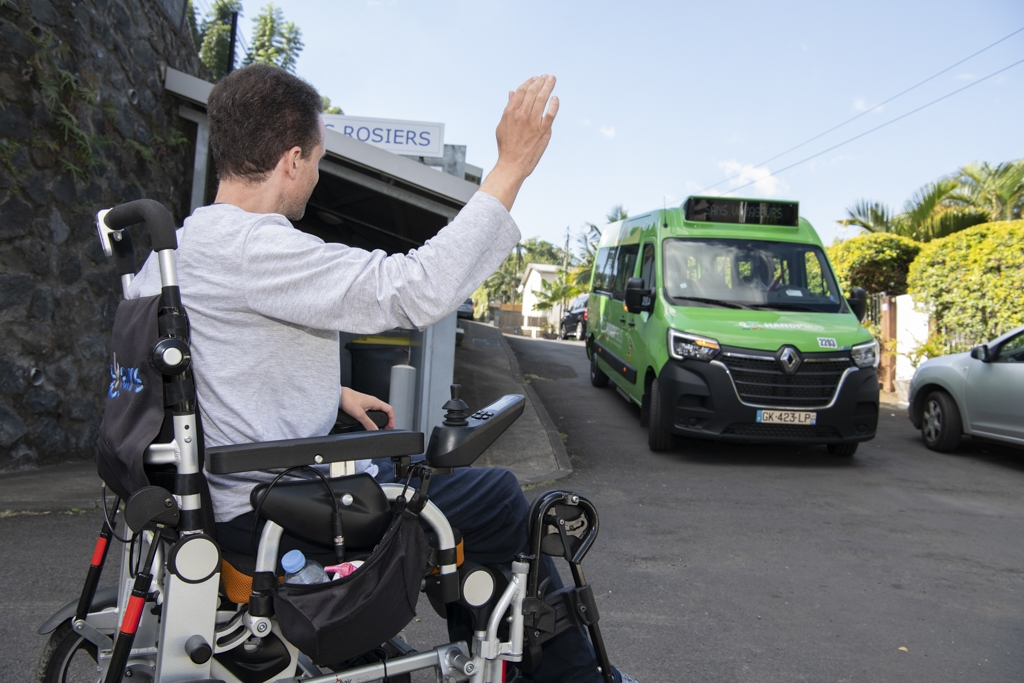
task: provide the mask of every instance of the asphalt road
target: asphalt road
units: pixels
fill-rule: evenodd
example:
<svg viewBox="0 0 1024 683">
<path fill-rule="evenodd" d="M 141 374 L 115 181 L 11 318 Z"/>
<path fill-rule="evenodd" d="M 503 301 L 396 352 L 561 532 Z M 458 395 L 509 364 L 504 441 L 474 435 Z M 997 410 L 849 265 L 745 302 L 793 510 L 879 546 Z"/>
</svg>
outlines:
<svg viewBox="0 0 1024 683">
<path fill-rule="evenodd" d="M 582 343 L 509 338 L 521 370 L 563 434 L 575 473 L 528 490 L 529 497 L 547 488 L 569 488 L 589 497 L 601 513 L 601 533 L 584 567 L 598 594 L 605 639 L 614 663 L 644 683 L 688 681 L 770 682 L 1018 682 L 1024 679 L 1024 553 L 1021 542 L 1024 513 L 1024 451 L 966 442 L 955 455 L 927 452 L 901 410 L 884 410 L 878 437 L 849 460 L 830 456 L 823 447 L 732 446 L 680 439 L 672 453 L 650 453 L 637 411 L 612 390 L 591 388 Z M 0 519 L 0 681 L 28 681 L 44 641 L 34 630 L 53 610 L 77 595 L 101 520 L 97 511 L 68 514 L 20 515 Z M 421 602 L 420 621 L 407 629 L 414 645 L 427 647 L 442 641 L 443 626 Z"/>
<path fill-rule="evenodd" d="M 575 474 L 557 483 L 590 497 L 601 514 L 601 534 L 591 554 L 588 578 L 598 587 L 603 630 L 615 663 L 642 681 L 822 682 L 947 681 L 1024 681 L 1024 549 L 1021 542 L 1024 516 L 1024 451 L 965 441 L 956 454 L 935 454 L 924 447 L 902 409 L 883 405 L 878 435 L 849 460 L 829 455 L 824 447 L 777 447 L 726 445 L 679 438 L 672 453 L 651 453 L 636 409 L 613 390 L 591 387 L 583 343 L 508 338 L 521 369 L 564 436 Z"/>
</svg>

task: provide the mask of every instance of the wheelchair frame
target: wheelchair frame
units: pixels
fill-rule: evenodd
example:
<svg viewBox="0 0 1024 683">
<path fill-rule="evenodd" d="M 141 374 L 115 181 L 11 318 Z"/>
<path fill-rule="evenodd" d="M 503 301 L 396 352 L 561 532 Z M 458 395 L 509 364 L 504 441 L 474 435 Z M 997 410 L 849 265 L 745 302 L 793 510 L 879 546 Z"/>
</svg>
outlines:
<svg viewBox="0 0 1024 683">
<path fill-rule="evenodd" d="M 488 683 L 504 680 L 504 663 L 539 656 L 539 645 L 570 627 L 588 627 L 604 681 L 614 681 L 600 634 L 596 602 L 579 564 L 595 539 L 599 525 L 596 510 L 585 497 L 555 490 L 541 495 L 530 509 L 530 549 L 513 560 L 504 590 L 498 590 L 493 571 L 477 566 L 456 567 L 455 535 L 443 513 L 424 495 L 431 476 L 469 465 L 523 411 L 524 397 L 507 396 L 470 418 L 456 409 L 432 434 L 425 465 L 411 465 L 409 456 L 423 452 L 423 435 L 400 431 L 346 434 L 265 444 L 250 444 L 206 449 L 206 468 L 221 473 L 328 463 L 331 477 L 346 475 L 353 460 L 390 454 L 400 474 L 422 477 L 420 490 L 397 484 L 381 485 L 389 502 L 396 503 L 409 491 L 421 518 L 438 536 L 439 577 L 434 583 L 440 602 L 460 602 L 475 614 L 472 643 L 454 642 L 418 653 L 394 638 L 390 641 L 399 656 L 335 672 L 320 668 L 286 639 L 272 613 L 269 579 L 277 569 L 279 544 L 285 529 L 268 518 L 260 537 L 250 604 L 224 610 L 220 600 L 221 554 L 216 542 L 204 529 L 200 447 L 190 363 L 188 326 L 175 270 L 176 234 L 169 212 L 154 200 L 139 200 L 97 213 L 97 230 L 106 255 L 114 257 L 125 297 L 135 272 L 133 247 L 127 227 L 143 222 L 149 228 L 161 275 L 160 339 L 149 357 L 166 382 L 191 388 L 173 407 L 173 441 L 147 447 L 144 463 L 174 466 L 175 492 L 151 486 L 135 491 L 124 507 L 125 525 L 133 542 L 122 546 L 117 587 L 96 590 L 117 522 L 105 516 L 81 595 L 52 616 L 38 631 L 77 639 L 59 662 L 52 659 L 58 644 L 50 643 L 40 663 L 39 680 L 63 680 L 68 662 L 80 647 L 96 657 L 96 681 L 155 681 L 163 683 L 245 682 L 301 679 L 314 683 L 398 680 L 414 671 L 434 669 L 437 680 Z M 272 634 L 286 647 L 287 662 L 268 676 L 236 677 L 216 657 L 239 648 L 257 649 Z M 548 596 L 538 582 L 541 554 L 561 555 L 570 563 L 575 584 Z"/>
</svg>

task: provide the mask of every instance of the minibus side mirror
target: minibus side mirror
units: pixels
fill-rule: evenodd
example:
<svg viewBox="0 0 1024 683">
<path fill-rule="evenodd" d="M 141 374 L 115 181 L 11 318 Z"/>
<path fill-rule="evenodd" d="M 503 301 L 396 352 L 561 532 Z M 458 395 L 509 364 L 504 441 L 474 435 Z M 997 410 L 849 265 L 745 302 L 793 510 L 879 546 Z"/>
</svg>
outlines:
<svg viewBox="0 0 1024 683">
<path fill-rule="evenodd" d="M 639 313 L 643 311 L 652 312 L 654 309 L 654 291 L 650 289 L 644 289 L 644 284 L 642 278 L 630 278 L 627 282 L 625 292 L 625 305 L 628 312 L 633 313 Z"/>
<path fill-rule="evenodd" d="M 970 353 L 970 356 L 975 359 L 980 360 L 985 363 L 991 362 L 991 353 L 989 347 L 986 345 L 981 345 L 973 348 Z"/>
<path fill-rule="evenodd" d="M 850 295 L 847 299 L 848 304 L 860 322 L 863 321 L 865 317 L 867 309 L 867 295 L 866 290 L 858 287 L 852 289 Z"/>
</svg>

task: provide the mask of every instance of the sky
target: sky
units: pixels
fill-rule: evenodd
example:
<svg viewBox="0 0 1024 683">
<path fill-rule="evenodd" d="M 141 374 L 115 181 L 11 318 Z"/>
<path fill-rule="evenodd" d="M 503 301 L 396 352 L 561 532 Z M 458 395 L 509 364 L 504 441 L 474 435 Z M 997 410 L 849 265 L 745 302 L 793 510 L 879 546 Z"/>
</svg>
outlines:
<svg viewBox="0 0 1024 683">
<path fill-rule="evenodd" d="M 602 225 L 611 207 L 621 203 L 631 215 L 681 204 L 689 195 L 725 193 L 733 197 L 795 199 L 826 245 L 861 231 L 836 224 L 859 199 L 884 202 L 897 211 L 921 187 L 976 160 L 994 164 L 1024 157 L 1024 62 L 1024 42 L 1024 18 L 1021 0 L 884 0 L 789 2 L 746 0 L 706 2 L 591 2 L 355 0 L 276 0 L 286 19 L 300 27 L 305 46 L 294 70 L 349 115 L 445 123 L 445 143 L 467 145 L 467 162 L 489 170 L 498 157 L 494 133 L 509 92 L 533 75 L 555 74 L 560 107 L 546 154 L 517 197 L 512 213 L 525 238 L 536 237 L 564 247 L 568 230 L 574 252 L 585 221 Z M 252 20 L 266 2 L 244 0 L 240 28 L 251 43 Z M 871 108 L 1004 38 L 1002 42 L 875 110 Z M 778 158 L 772 158 L 860 114 L 859 118 Z M 195 0 L 200 13 L 211 0 Z"/>
</svg>

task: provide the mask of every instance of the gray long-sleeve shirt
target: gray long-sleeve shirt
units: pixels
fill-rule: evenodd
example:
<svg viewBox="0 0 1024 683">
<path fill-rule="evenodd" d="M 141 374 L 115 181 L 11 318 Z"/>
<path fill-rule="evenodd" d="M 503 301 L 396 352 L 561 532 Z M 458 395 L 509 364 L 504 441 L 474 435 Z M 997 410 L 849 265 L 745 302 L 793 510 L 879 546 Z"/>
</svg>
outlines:
<svg viewBox="0 0 1024 683">
<path fill-rule="evenodd" d="M 328 434 L 336 419 L 340 396 L 339 331 L 368 334 L 396 327 L 424 328 L 446 317 L 495 270 L 519 240 L 520 232 L 504 206 L 493 197 L 479 191 L 448 226 L 417 250 L 393 256 L 329 243 L 295 229 L 282 214 L 250 214 L 233 205 L 219 204 L 197 209 L 177 232 L 176 264 L 182 299 L 190 317 L 196 388 L 207 446 L 301 438 Z M 239 475 L 208 475 L 217 522 L 224 522 L 249 511 L 248 494 L 257 483 L 270 480 L 273 476 L 256 472 Z M 149 258 L 130 288 L 131 297 L 158 294 L 161 278 L 155 256 Z"/>
</svg>

